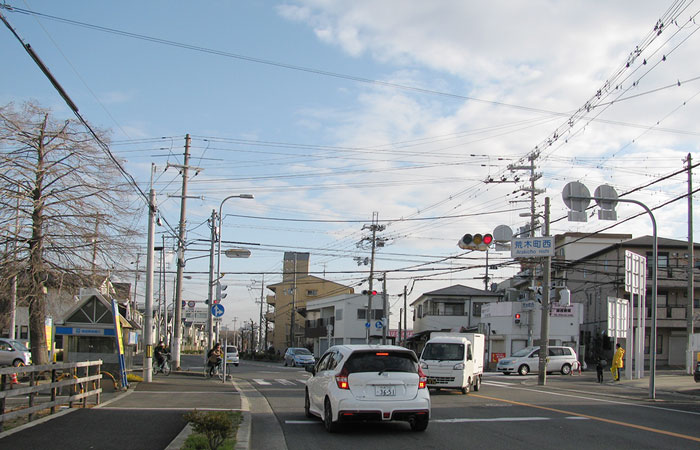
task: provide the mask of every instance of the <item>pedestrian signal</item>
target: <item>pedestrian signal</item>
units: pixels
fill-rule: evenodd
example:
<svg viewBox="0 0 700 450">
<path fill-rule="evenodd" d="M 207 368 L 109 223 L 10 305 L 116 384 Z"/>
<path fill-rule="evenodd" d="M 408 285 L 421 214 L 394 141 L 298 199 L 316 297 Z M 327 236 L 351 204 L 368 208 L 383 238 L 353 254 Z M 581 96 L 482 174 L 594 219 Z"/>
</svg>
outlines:
<svg viewBox="0 0 700 450">
<path fill-rule="evenodd" d="M 516 313 L 514 317 L 514 323 L 516 324 L 520 324 L 521 322 L 521 315 L 520 313 Z"/>
</svg>

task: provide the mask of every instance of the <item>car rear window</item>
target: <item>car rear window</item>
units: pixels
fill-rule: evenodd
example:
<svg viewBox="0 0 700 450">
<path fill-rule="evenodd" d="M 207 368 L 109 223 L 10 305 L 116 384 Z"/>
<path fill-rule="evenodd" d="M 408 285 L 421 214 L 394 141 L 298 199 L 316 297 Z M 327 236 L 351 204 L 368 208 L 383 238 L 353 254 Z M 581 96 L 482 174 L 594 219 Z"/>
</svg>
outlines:
<svg viewBox="0 0 700 450">
<path fill-rule="evenodd" d="M 356 352 L 350 355 L 344 367 L 350 373 L 390 371 L 395 372 L 401 372 L 418 373 L 418 364 L 414 354 L 406 352 L 388 351 L 379 351 L 370 351 Z"/>
<path fill-rule="evenodd" d="M 428 343 L 423 351 L 422 358 L 425 360 L 436 360 L 459 361 L 464 361 L 464 344 L 454 343 Z"/>
<path fill-rule="evenodd" d="M 229 354 L 233 353 L 237 353 L 237 349 L 238 348 L 229 346 L 229 347 L 226 348 L 226 352 Z"/>
<path fill-rule="evenodd" d="M 293 353 L 297 355 L 311 355 L 311 352 L 305 348 L 297 348 L 293 350 Z"/>
</svg>

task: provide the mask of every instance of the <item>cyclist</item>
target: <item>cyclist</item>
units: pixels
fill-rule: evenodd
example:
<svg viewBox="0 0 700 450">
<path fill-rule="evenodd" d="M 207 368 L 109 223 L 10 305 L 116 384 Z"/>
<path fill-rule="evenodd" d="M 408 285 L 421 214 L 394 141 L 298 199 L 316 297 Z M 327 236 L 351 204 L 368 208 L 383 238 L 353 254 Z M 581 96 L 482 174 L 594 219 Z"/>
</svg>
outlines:
<svg viewBox="0 0 700 450">
<path fill-rule="evenodd" d="M 162 371 L 163 365 L 165 361 L 165 355 L 167 352 L 165 348 L 164 343 L 163 341 L 160 341 L 158 345 L 155 347 L 154 351 L 154 355 L 156 359 L 156 363 L 158 368 Z"/>
<path fill-rule="evenodd" d="M 222 351 L 220 343 L 216 343 L 214 347 L 207 353 L 207 364 L 209 368 L 210 374 L 213 374 L 214 369 L 219 366 L 222 360 Z"/>
</svg>

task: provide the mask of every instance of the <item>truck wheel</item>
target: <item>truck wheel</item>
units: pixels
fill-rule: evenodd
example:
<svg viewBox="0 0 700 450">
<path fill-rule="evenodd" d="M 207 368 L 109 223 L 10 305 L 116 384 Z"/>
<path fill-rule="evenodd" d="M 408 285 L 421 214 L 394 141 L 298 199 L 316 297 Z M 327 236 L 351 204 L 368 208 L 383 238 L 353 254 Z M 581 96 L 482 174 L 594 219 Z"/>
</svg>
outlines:
<svg viewBox="0 0 700 450">
<path fill-rule="evenodd" d="M 466 386 L 461 389 L 462 394 L 466 395 L 467 394 L 469 393 L 471 384 L 471 380 L 468 380 L 468 382 Z"/>
<path fill-rule="evenodd" d="M 482 377 L 479 376 L 475 377 L 474 386 L 474 391 L 477 392 L 480 390 L 481 378 Z"/>
</svg>

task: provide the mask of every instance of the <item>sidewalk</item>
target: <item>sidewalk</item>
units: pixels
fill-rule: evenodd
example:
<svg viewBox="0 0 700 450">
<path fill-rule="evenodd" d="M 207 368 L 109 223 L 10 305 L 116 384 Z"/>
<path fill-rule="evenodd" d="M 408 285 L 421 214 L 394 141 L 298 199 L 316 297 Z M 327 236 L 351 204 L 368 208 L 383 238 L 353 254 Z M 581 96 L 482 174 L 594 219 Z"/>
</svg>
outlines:
<svg viewBox="0 0 700 450">
<path fill-rule="evenodd" d="M 151 383 L 134 383 L 126 393 L 104 394 L 102 403 L 94 408 L 65 410 L 59 413 L 0 434 L 0 448 L 44 449 L 49 447 L 53 450 L 90 449 L 98 448 L 105 450 L 180 448 L 190 430 L 182 415 L 194 409 L 244 411 L 244 421 L 238 432 L 245 449 L 248 445 L 248 439 L 245 433 L 250 433 L 250 421 L 246 403 L 243 409 L 241 395 L 232 382 L 223 383 L 217 379 L 206 379 L 200 374 L 174 373 L 170 376 L 156 375 Z"/>
</svg>

